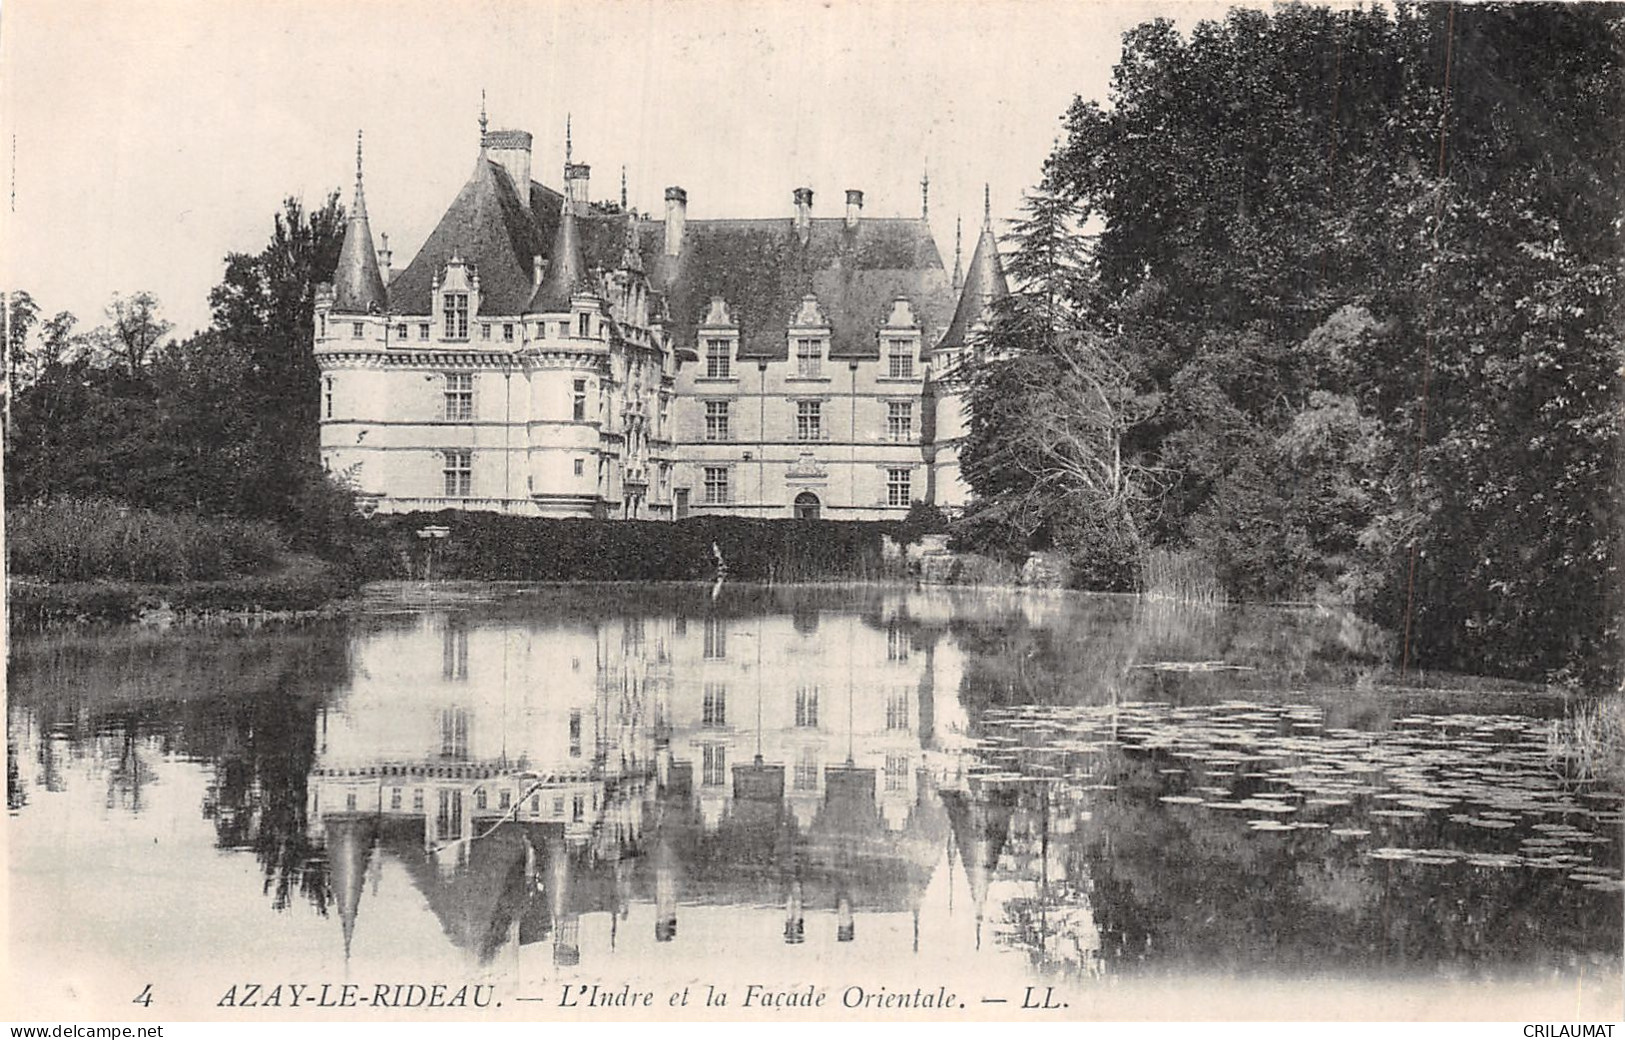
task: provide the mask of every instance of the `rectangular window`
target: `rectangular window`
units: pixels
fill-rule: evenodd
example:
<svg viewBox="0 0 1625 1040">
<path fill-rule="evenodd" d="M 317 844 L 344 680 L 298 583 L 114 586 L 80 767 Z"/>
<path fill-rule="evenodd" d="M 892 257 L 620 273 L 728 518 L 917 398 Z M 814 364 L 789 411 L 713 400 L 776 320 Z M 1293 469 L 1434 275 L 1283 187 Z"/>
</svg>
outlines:
<svg viewBox="0 0 1625 1040">
<path fill-rule="evenodd" d="M 488 323 L 482 323 L 480 327 L 482 340 L 491 340 L 491 325 Z"/>
<path fill-rule="evenodd" d="M 796 340 L 796 359 L 798 376 L 806 378 L 820 377 L 822 360 L 822 340 L 804 338 Z"/>
<path fill-rule="evenodd" d="M 704 467 L 704 487 L 705 503 L 710 504 L 726 504 L 729 500 L 729 488 L 728 471 L 726 467 Z"/>
<path fill-rule="evenodd" d="M 805 686 L 797 688 L 795 704 L 795 726 L 807 728 L 817 728 L 819 724 L 819 688 L 815 686 Z"/>
<path fill-rule="evenodd" d="M 506 342 L 513 342 L 515 335 L 515 327 L 513 323 L 505 323 L 503 326 L 503 340 Z"/>
<path fill-rule="evenodd" d="M 712 339 L 706 341 L 706 378 L 726 379 L 731 377 L 731 341 L 724 339 Z"/>
<path fill-rule="evenodd" d="M 888 697 L 886 705 L 886 730 L 907 730 L 909 726 L 909 696 L 911 692 L 906 687 L 892 692 Z"/>
<path fill-rule="evenodd" d="M 703 686 L 702 725 L 706 727 L 726 727 L 726 685 L 718 683 L 707 683 Z"/>
<path fill-rule="evenodd" d="M 510 809 L 512 805 L 512 792 L 509 790 L 503 790 L 499 792 L 499 799 L 498 806 L 499 810 L 505 811 Z"/>
<path fill-rule="evenodd" d="M 724 746 L 717 744 L 702 745 L 702 785 L 709 787 L 718 787 L 724 785 L 726 778 L 726 752 Z"/>
<path fill-rule="evenodd" d="M 582 716 L 580 710 L 571 710 L 569 717 L 569 753 L 571 757 L 580 757 L 582 749 Z"/>
<path fill-rule="evenodd" d="M 363 338 L 364 332 L 364 327 L 362 322 L 352 322 L 352 339 L 359 339 Z"/>
<path fill-rule="evenodd" d="M 710 441 L 726 441 L 730 440 L 729 419 L 729 401 L 706 401 L 705 406 L 705 440 Z"/>
<path fill-rule="evenodd" d="M 444 492 L 447 497 L 461 498 L 472 496 L 472 454 L 470 450 L 449 450 L 444 453 Z"/>
<path fill-rule="evenodd" d="M 573 385 L 572 418 L 576 422 L 586 421 L 587 383 L 586 379 L 575 379 Z"/>
<path fill-rule="evenodd" d="M 418 339 L 421 341 L 426 341 L 430 339 L 430 324 L 425 322 L 418 325 Z"/>
<path fill-rule="evenodd" d="M 324 379 L 324 417 L 330 420 L 333 416 L 333 397 L 334 393 L 333 378 Z"/>
<path fill-rule="evenodd" d="M 814 441 L 822 439 L 821 401 L 797 401 L 797 436 L 800 441 Z"/>
<path fill-rule="evenodd" d="M 424 791 L 421 787 L 413 790 L 412 808 L 415 813 L 422 813 L 424 809 Z"/>
<path fill-rule="evenodd" d="M 466 629 L 448 627 L 443 634 L 443 679 L 450 681 L 466 681 L 468 677 L 468 633 Z"/>
<path fill-rule="evenodd" d="M 319 316 L 319 327 L 318 338 L 323 339 L 327 338 L 327 317 L 325 313 Z"/>
<path fill-rule="evenodd" d="M 793 784 L 795 790 L 802 791 L 816 791 L 818 786 L 818 776 L 819 766 L 816 748 L 803 748 L 800 752 L 795 766 Z"/>
<path fill-rule="evenodd" d="M 438 790 L 437 839 L 443 841 L 460 836 L 463 808 L 461 791 L 442 789 Z"/>
<path fill-rule="evenodd" d="M 358 802 L 358 798 L 356 792 L 350 792 L 346 794 L 346 810 L 350 812 L 356 811 Z"/>
<path fill-rule="evenodd" d="M 910 340 L 888 340 L 888 376 L 892 378 L 914 378 L 914 354 L 913 345 Z"/>
<path fill-rule="evenodd" d="M 447 373 L 444 377 L 444 395 L 445 419 L 452 421 L 469 421 L 474 418 L 473 395 L 473 373 Z"/>
<path fill-rule="evenodd" d="M 658 435 L 663 438 L 667 435 L 666 432 L 669 428 L 670 410 L 671 398 L 662 396 L 659 403 L 659 430 Z"/>
<path fill-rule="evenodd" d="M 907 755 L 901 754 L 887 754 L 885 761 L 885 790 L 892 792 L 906 791 L 907 787 L 907 779 L 909 768 L 909 759 Z"/>
<path fill-rule="evenodd" d="M 726 623 L 723 619 L 714 617 L 705 618 L 703 658 L 708 659 L 726 659 Z"/>
<path fill-rule="evenodd" d="M 390 799 L 390 809 L 393 811 L 399 811 L 402 806 L 402 789 L 398 788 L 392 788 Z"/>
<path fill-rule="evenodd" d="M 573 461 L 573 476 L 580 477 L 584 475 L 584 459 L 578 458 Z"/>
<path fill-rule="evenodd" d="M 444 328 L 444 338 L 450 340 L 468 339 L 468 295 L 464 293 L 446 293 L 442 296 Z"/>
<path fill-rule="evenodd" d="M 468 757 L 468 712 L 464 709 L 444 709 L 441 714 L 442 734 L 441 757 L 464 762 Z M 466 661 L 462 672 L 466 679 Z"/>
<path fill-rule="evenodd" d="M 444 338 L 460 340 L 468 338 L 468 295 L 464 293 L 446 293 L 442 296 L 444 327 Z"/>
<path fill-rule="evenodd" d="M 911 638 L 907 630 L 894 622 L 888 627 L 887 636 L 887 661 L 908 661 L 911 647 Z"/>
<path fill-rule="evenodd" d="M 407 338 L 407 325 L 404 323 L 397 323 L 395 327 L 395 336 L 398 341 L 405 341 Z"/>
<path fill-rule="evenodd" d="M 908 401 L 888 401 L 887 406 L 887 439 L 894 442 L 907 442 L 913 440 L 913 403 Z"/>
<path fill-rule="evenodd" d="M 578 338 L 589 338 L 591 334 L 591 314 L 583 312 L 577 315 L 578 331 Z"/>
<path fill-rule="evenodd" d="M 488 794 L 485 788 L 481 787 L 475 791 L 475 805 L 476 809 L 482 811 L 487 810 L 488 806 Z"/>
<path fill-rule="evenodd" d="M 580 822 L 584 819 L 585 813 L 585 796 L 577 794 L 572 797 L 572 820 L 576 822 Z"/>
<path fill-rule="evenodd" d="M 909 469 L 887 469 L 887 506 L 910 506 L 911 498 L 911 475 Z"/>
</svg>

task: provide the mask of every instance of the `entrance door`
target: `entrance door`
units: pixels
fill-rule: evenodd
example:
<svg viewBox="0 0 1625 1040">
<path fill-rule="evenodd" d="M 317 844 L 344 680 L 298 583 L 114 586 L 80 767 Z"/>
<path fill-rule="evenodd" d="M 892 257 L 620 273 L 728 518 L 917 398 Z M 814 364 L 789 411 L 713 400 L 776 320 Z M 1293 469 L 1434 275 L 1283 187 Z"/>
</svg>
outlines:
<svg viewBox="0 0 1625 1040">
<path fill-rule="evenodd" d="M 675 490 L 675 519 L 685 519 L 689 514 L 690 491 L 686 487 Z"/>
<path fill-rule="evenodd" d="M 811 492 L 802 492 L 795 497 L 794 504 L 794 517 L 799 520 L 816 520 L 820 518 L 821 504 L 817 496 Z"/>
</svg>

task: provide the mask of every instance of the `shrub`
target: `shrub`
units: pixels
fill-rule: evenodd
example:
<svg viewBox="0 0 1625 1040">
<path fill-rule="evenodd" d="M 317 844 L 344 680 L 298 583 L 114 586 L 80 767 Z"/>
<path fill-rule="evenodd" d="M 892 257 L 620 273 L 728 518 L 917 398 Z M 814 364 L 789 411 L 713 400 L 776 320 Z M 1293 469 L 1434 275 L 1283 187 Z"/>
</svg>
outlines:
<svg viewBox="0 0 1625 1040">
<path fill-rule="evenodd" d="M 124 506 L 104 498 L 66 498 L 23 506 L 7 514 L 7 559 L 12 572 L 49 581 L 89 581 L 174 582 L 218 579 L 261 573 L 273 567 L 288 548 L 274 525 L 264 522 L 167 514 Z"/>
<path fill-rule="evenodd" d="M 377 545 L 369 556 L 369 577 L 422 577 L 426 558 L 432 553 L 432 577 L 483 580 L 568 581 L 708 581 L 717 575 L 715 551 L 720 552 L 731 580 L 773 583 L 837 580 L 876 580 L 903 576 L 903 563 L 882 559 L 881 534 L 906 542 L 910 533 L 897 522 L 763 520 L 731 517 L 696 517 L 678 521 L 610 521 L 507 516 L 490 513 L 445 511 L 379 516 L 369 521 Z M 444 539 L 418 539 L 416 532 L 431 525 L 445 527 L 451 533 Z"/>
</svg>

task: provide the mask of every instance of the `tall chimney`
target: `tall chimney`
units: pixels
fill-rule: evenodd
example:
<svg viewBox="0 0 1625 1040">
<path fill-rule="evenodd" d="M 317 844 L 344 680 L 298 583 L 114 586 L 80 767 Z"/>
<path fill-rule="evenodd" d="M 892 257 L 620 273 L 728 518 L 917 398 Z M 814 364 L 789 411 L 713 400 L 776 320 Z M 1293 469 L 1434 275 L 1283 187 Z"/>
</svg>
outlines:
<svg viewBox="0 0 1625 1040">
<path fill-rule="evenodd" d="M 804 244 L 810 233 L 811 213 L 813 201 L 813 192 L 811 188 L 801 187 L 794 190 L 795 218 L 795 229 Z"/>
<path fill-rule="evenodd" d="M 578 216 L 585 216 L 588 211 L 588 193 L 590 173 L 590 164 L 568 162 L 565 167 L 566 198 L 573 208 L 574 213 Z"/>
<path fill-rule="evenodd" d="M 490 130 L 483 133 L 483 143 L 489 155 L 503 167 L 513 181 L 521 205 L 528 213 L 531 203 L 530 194 L 531 176 L 532 134 L 522 130 Z"/>
<path fill-rule="evenodd" d="M 390 283 L 391 275 L 392 252 L 389 246 L 389 238 L 387 232 L 380 235 L 381 245 L 377 252 L 377 257 L 381 276 L 386 286 Z"/>
<path fill-rule="evenodd" d="M 687 195 L 685 190 L 678 186 L 671 186 L 665 189 L 666 210 L 664 251 L 665 255 L 674 257 L 679 255 L 686 222 Z"/>
<path fill-rule="evenodd" d="M 864 196 L 862 190 L 848 189 L 846 193 L 846 210 L 845 223 L 848 230 L 852 230 L 856 228 L 859 222 L 864 201 Z"/>
</svg>

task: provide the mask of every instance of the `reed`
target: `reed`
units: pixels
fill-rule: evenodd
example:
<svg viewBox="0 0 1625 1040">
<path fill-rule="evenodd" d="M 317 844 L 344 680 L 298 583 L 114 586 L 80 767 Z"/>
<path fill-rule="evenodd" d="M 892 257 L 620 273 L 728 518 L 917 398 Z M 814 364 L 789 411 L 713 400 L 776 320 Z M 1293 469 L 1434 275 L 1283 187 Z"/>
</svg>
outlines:
<svg viewBox="0 0 1625 1040">
<path fill-rule="evenodd" d="M 285 541 L 274 525 L 256 521 L 163 513 L 127 507 L 103 498 L 65 498 L 22 506 L 7 513 L 7 549 L 9 566 L 14 574 L 48 582 L 120 581 L 159 583 L 216 580 L 263 573 L 273 568 L 288 549 Z"/>
<path fill-rule="evenodd" d="M 1227 594 L 1215 568 L 1206 558 L 1191 550 L 1175 550 L 1156 548 L 1146 552 L 1141 562 L 1140 593 L 1144 598 L 1196 604 L 1215 605 L 1227 602 Z"/>
<path fill-rule="evenodd" d="M 1547 748 L 1548 760 L 1556 771 L 1570 778 L 1601 780 L 1617 785 L 1625 785 L 1625 690 L 1572 706 L 1563 719 L 1557 721 L 1548 733 Z"/>
</svg>

